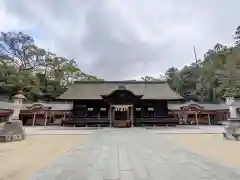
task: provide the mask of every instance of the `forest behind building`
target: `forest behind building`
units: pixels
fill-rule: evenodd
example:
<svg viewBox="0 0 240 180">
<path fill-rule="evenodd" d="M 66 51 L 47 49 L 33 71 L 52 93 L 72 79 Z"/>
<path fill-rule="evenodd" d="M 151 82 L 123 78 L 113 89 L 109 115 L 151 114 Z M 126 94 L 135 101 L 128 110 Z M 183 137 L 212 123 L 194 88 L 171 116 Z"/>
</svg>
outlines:
<svg viewBox="0 0 240 180">
<path fill-rule="evenodd" d="M 49 101 L 56 100 L 58 96 L 64 92 L 69 87 L 67 86 L 75 81 L 93 80 L 96 81 L 105 81 L 96 76 L 83 72 L 75 60 L 60 56 L 36 45 L 33 37 L 21 32 L 2 32 L 0 38 L 0 94 L 10 98 L 17 92 L 21 90 L 28 99 L 32 101 L 36 101 L 42 98 Z M 226 46 L 216 42 L 215 46 L 207 51 L 202 59 L 195 59 L 191 65 L 187 65 L 180 69 L 176 67 L 172 67 L 167 70 L 164 77 L 157 77 L 145 76 L 141 78 L 144 81 L 167 81 L 172 89 L 181 95 L 187 100 L 216 103 L 222 100 L 226 96 L 240 96 L 240 25 L 235 31 L 233 39 L 234 45 L 230 46 Z"/>
</svg>

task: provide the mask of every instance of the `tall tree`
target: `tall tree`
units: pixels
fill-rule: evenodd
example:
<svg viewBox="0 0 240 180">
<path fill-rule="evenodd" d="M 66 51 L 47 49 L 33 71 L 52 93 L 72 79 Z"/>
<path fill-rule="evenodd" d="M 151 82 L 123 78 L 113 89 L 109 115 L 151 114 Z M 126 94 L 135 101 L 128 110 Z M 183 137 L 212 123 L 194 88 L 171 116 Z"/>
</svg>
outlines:
<svg viewBox="0 0 240 180">
<path fill-rule="evenodd" d="M 199 83 L 200 71 L 200 66 L 198 64 L 194 63 L 189 66 L 185 66 L 181 71 L 180 74 L 182 81 L 182 89 L 181 94 L 187 99 L 191 99 L 198 100 L 197 93 L 197 84 Z"/>
<path fill-rule="evenodd" d="M 179 93 L 181 92 L 182 84 L 182 80 L 181 78 L 179 69 L 175 68 L 176 67 L 172 67 L 168 69 L 165 74 L 166 79 L 168 83 L 172 89 Z"/>
<path fill-rule="evenodd" d="M 240 83 L 240 50 L 239 48 L 235 48 L 230 55 L 228 55 L 226 63 L 223 67 L 221 74 L 222 75 L 221 79 L 220 79 L 222 83 L 221 85 L 223 88 L 226 96 L 234 96 L 239 95 Z"/>
<path fill-rule="evenodd" d="M 239 47 L 240 45 L 240 26 L 238 26 L 235 32 L 234 37 L 236 46 Z"/>
<path fill-rule="evenodd" d="M 74 81 L 85 80 L 102 80 L 95 76 L 82 72 L 75 61 L 67 58 L 62 57 L 38 47 L 34 44 L 34 40 L 32 37 L 21 32 L 8 32 L 6 33 L 2 32 L 0 39 L 0 93 L 7 92 L 10 96 L 20 89 L 24 91 L 29 100 L 36 100 L 45 95 L 45 100 L 54 100 L 61 94 L 65 91 L 69 84 L 73 83 Z"/>
<path fill-rule="evenodd" d="M 42 58 L 40 58 L 41 50 L 39 50 L 37 46 L 34 43 L 34 42 L 33 38 L 21 32 L 17 33 L 13 32 L 9 32 L 5 33 L 3 32 L 1 33 L 0 42 L 0 54 L 5 57 L 5 60 L 7 60 L 13 64 L 19 70 L 34 70 L 39 67 L 42 63 Z"/>
</svg>

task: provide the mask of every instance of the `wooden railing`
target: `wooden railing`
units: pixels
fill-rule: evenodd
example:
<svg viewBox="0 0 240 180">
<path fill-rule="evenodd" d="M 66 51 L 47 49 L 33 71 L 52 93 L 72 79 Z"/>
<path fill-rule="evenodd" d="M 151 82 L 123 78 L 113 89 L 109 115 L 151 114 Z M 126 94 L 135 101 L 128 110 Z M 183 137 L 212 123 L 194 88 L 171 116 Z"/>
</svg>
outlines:
<svg viewBox="0 0 240 180">
<path fill-rule="evenodd" d="M 148 126 L 148 125 L 152 126 L 157 125 L 155 126 L 164 125 L 164 126 L 171 125 L 178 125 L 179 123 L 179 119 L 175 117 L 163 116 L 158 116 L 160 117 L 148 118 L 134 118 L 134 120 L 133 121 L 135 126 Z"/>
<path fill-rule="evenodd" d="M 108 118 L 103 118 L 87 117 L 72 117 L 71 119 L 67 119 L 62 122 L 63 126 L 109 126 L 110 122 Z"/>
<path fill-rule="evenodd" d="M 117 120 L 116 122 L 115 120 L 113 126 L 118 127 L 130 127 L 131 125 L 131 121 L 129 120 Z"/>
<path fill-rule="evenodd" d="M 81 117 L 72 117 L 62 121 L 62 125 L 67 126 L 110 126 L 110 122 L 109 118 L 105 117 Z M 179 124 L 179 119 L 175 117 L 165 116 L 157 116 L 153 117 L 140 117 L 142 118 L 135 117 L 133 118 L 133 122 L 134 126 L 152 126 L 157 125 L 155 126 L 164 125 L 175 125 Z M 131 125 L 131 121 L 130 120 L 126 121 L 122 121 L 118 120 L 116 121 L 112 121 L 118 123 L 116 124 L 112 124 L 113 126 L 119 124 L 124 124 L 124 126 L 128 126 L 127 127 Z M 125 123 L 120 123 L 123 122 Z"/>
</svg>

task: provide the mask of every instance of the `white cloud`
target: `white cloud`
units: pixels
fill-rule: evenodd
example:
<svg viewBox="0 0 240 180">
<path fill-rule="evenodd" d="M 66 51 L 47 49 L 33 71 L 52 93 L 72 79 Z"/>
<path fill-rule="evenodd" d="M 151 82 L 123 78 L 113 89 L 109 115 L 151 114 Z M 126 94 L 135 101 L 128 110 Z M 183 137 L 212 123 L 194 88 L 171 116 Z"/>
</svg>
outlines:
<svg viewBox="0 0 240 180">
<path fill-rule="evenodd" d="M 23 29 L 35 36 L 37 31 L 37 43 L 61 55 L 76 59 L 82 70 L 102 77 L 106 79 L 128 79 L 149 75 L 159 76 L 163 72 L 169 67 L 174 66 L 182 67 L 183 65 L 193 61 L 192 46 L 196 45 L 198 54 L 201 55 L 218 42 L 225 44 L 230 44 L 233 40 L 231 35 L 239 24 L 238 8 L 240 4 L 238 0 L 227 1 L 223 0 L 205 0 L 201 1 L 185 0 L 180 1 L 176 0 L 153 0 L 149 1 L 141 0 L 72 0 L 36 0 L 31 4 L 29 0 L 15 1 L 4 0 L 5 3 L 0 6 L 0 23 L 4 24 L 5 28 L 0 29 L 2 31 Z"/>
<path fill-rule="evenodd" d="M 0 27 L 0 31 L 6 31 L 11 30 L 18 29 L 20 28 L 20 24 L 19 19 L 18 19 L 12 15 L 9 15 L 9 14 L 6 9 L 4 5 L 3 6 L 3 2 L 0 1 L 0 21 L 1 25 Z"/>
</svg>

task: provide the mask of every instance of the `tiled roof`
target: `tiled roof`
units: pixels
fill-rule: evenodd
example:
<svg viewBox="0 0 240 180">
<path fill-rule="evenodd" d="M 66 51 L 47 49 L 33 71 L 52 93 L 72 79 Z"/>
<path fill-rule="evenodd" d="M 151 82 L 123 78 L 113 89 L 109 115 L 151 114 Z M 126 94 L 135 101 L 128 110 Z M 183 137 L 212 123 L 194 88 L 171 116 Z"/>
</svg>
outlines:
<svg viewBox="0 0 240 180">
<path fill-rule="evenodd" d="M 54 103 L 49 103 L 48 105 L 52 107 L 52 110 L 71 110 L 72 108 L 72 104 L 68 104 L 70 103 L 66 104 Z"/>
<path fill-rule="evenodd" d="M 60 110 L 58 111 L 65 110 L 71 110 L 72 108 L 72 104 L 70 103 L 61 103 L 57 102 L 59 103 L 50 102 L 50 103 L 37 102 L 35 103 L 29 103 L 23 104 L 22 108 L 20 109 L 23 110 L 28 110 L 28 106 L 29 107 L 35 104 L 40 104 L 44 106 L 45 107 L 51 107 L 51 110 Z M 0 109 L 13 109 L 14 104 L 12 102 L 0 101 Z"/>
<path fill-rule="evenodd" d="M 174 100 L 178 100 L 183 98 L 171 89 L 167 83 L 163 82 L 156 82 L 134 81 L 95 81 L 97 82 L 91 81 L 83 81 L 81 82 L 77 82 L 69 87 L 67 91 L 60 96 L 59 99 L 65 100 L 84 99 L 102 99 L 101 95 L 108 95 L 119 88 L 120 87 L 125 87 L 123 88 L 130 91 L 135 95 L 143 95 L 142 99 L 157 99 Z"/>
<path fill-rule="evenodd" d="M 221 104 L 216 104 L 202 103 L 198 103 L 193 101 L 182 104 L 168 104 L 168 108 L 171 110 L 180 110 L 182 106 L 195 105 L 201 106 L 206 110 L 221 110 L 228 109 L 228 107 L 225 103 Z M 65 110 L 71 110 L 72 108 L 72 103 L 67 103 L 53 102 L 45 103 L 41 102 L 38 102 L 34 103 L 29 103 L 23 104 L 23 106 L 21 110 L 25 110 L 29 109 L 26 107 L 29 107 L 35 104 L 41 104 L 46 107 L 51 107 L 51 110 L 60 110 L 58 111 Z M 0 101 L 0 109 L 13 109 L 14 104 L 11 102 L 4 101 Z M 236 104 L 237 108 L 240 109 L 240 101 L 237 101 Z"/>
<path fill-rule="evenodd" d="M 225 103 L 219 104 L 215 104 L 203 103 L 199 103 L 192 101 L 188 101 L 190 102 L 187 102 L 183 104 L 168 104 L 168 108 L 171 110 L 179 110 L 182 108 L 180 107 L 185 107 L 191 105 L 196 105 L 202 107 L 204 108 L 202 109 L 209 110 L 223 110 L 228 109 L 228 107 Z M 240 103 L 238 104 L 240 105 Z M 240 106 L 238 107 L 240 108 Z"/>
</svg>

